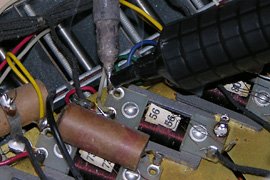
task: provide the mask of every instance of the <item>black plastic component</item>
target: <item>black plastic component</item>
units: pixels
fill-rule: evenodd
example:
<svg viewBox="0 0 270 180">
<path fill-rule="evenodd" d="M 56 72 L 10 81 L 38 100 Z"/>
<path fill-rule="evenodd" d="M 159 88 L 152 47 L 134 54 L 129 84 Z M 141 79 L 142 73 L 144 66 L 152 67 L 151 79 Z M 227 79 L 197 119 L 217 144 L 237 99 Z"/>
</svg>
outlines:
<svg viewBox="0 0 270 180">
<path fill-rule="evenodd" d="M 180 88 L 190 90 L 201 87 L 207 84 L 247 71 L 254 71 L 254 69 L 260 67 L 265 64 L 270 62 L 270 0 L 235 0 L 221 7 L 216 7 L 186 19 L 172 23 L 166 26 L 161 34 L 159 48 L 164 64 L 169 75 L 165 76 Z"/>
<path fill-rule="evenodd" d="M 139 59 L 133 65 L 129 66 L 122 70 L 118 72 L 113 73 L 113 76 L 111 77 L 111 81 L 114 86 L 119 86 L 123 84 L 129 83 L 140 80 L 141 81 L 147 81 L 155 79 L 160 77 L 158 72 L 160 67 L 157 63 L 158 63 L 157 59 L 160 57 L 156 55 L 152 53 L 151 53 Z"/>
</svg>

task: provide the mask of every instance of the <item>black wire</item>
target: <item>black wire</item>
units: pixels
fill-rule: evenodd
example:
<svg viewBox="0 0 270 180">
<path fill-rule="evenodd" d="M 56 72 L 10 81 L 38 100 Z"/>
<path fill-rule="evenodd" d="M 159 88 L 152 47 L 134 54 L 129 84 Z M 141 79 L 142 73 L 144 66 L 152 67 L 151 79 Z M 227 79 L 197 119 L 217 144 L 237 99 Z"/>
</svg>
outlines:
<svg viewBox="0 0 270 180">
<path fill-rule="evenodd" d="M 0 19 L 0 42 L 6 40 L 14 39 L 22 37 L 42 30 L 48 27 L 50 27 L 49 26 L 46 20 L 50 19 L 50 20 L 53 25 L 57 25 L 58 24 L 64 20 L 79 13 L 92 9 L 92 0 L 80 0 L 79 2 L 72 0 L 66 0 L 50 9 L 45 13 L 40 15 L 29 17 L 20 17 L 5 19 Z"/>
<path fill-rule="evenodd" d="M 256 122 L 257 123 L 259 124 L 265 129 L 269 132 L 270 132 L 270 123 L 267 122 L 262 119 L 255 114 L 251 112 L 247 109 L 236 102 L 231 95 L 230 92 L 229 92 L 225 89 L 223 85 L 218 85 L 218 88 L 228 100 L 231 104 L 237 108 L 237 110 L 239 110 L 243 112 L 244 114 L 245 115 Z"/>
<path fill-rule="evenodd" d="M 67 60 L 71 67 L 72 71 L 72 78 L 74 82 L 74 86 L 76 91 L 77 96 L 81 99 L 85 99 L 85 95 L 84 97 L 82 90 L 80 86 L 79 75 L 80 75 L 79 68 L 76 58 L 74 56 L 68 49 L 60 40 L 57 35 L 54 27 L 51 27 L 51 35 L 53 40 L 61 51 L 63 52 L 66 57 Z"/>
<path fill-rule="evenodd" d="M 239 179 L 246 180 L 246 179 L 241 172 L 232 170 L 232 171 L 238 180 Z M 229 155 L 225 150 L 222 154 L 222 155 L 232 162 L 233 163 L 234 163 L 230 156 Z"/>
<path fill-rule="evenodd" d="M 190 16 L 191 14 L 189 8 L 182 3 L 181 3 L 177 0 L 167 0 L 167 3 L 178 10 L 183 14 L 186 16 Z"/>
<path fill-rule="evenodd" d="M 45 175 L 36 158 L 32 149 L 32 147 L 29 141 L 28 140 L 28 139 L 21 135 L 16 135 L 16 139 L 21 142 L 25 144 L 26 151 L 28 152 L 29 158 L 36 172 L 41 180 L 46 180 L 48 179 L 46 175 Z"/>
<path fill-rule="evenodd" d="M 49 124 L 51 131 L 54 137 L 61 152 L 69 167 L 71 172 L 75 178 L 79 180 L 83 180 L 83 179 L 79 171 L 75 166 L 73 161 L 70 155 L 69 154 L 64 142 L 63 141 L 54 118 L 52 106 L 54 97 L 55 97 L 55 92 L 51 93 L 50 92 L 46 100 L 46 107 L 48 124 Z"/>
<path fill-rule="evenodd" d="M 255 176 L 269 177 L 270 175 L 270 171 L 262 169 L 246 166 L 244 166 L 238 165 L 234 163 L 219 152 L 217 151 L 216 153 L 217 157 L 222 164 L 226 167 L 233 171 L 241 172 L 241 173 L 246 174 L 257 175 Z"/>
<path fill-rule="evenodd" d="M 55 23 L 54 20 L 56 18 L 49 17 L 50 18 L 46 19 L 47 23 L 49 26 L 51 30 L 51 35 L 53 40 L 61 51 L 63 52 L 66 57 L 67 60 L 71 67 L 72 71 L 72 78 L 74 82 L 74 86 L 76 91 L 77 96 L 81 99 L 85 99 L 85 97 L 80 86 L 79 76 L 80 74 L 79 66 L 77 61 L 75 57 L 63 43 L 59 39 L 55 30 L 54 23 Z M 61 11 L 61 9 L 65 9 L 65 6 L 72 7 L 73 7 L 73 11 L 71 10 L 67 11 L 73 15 L 77 13 L 74 11 L 74 7 L 76 7 L 77 3 L 77 1 L 75 0 L 70 0 L 68 1 L 64 1 L 59 5 L 57 6 L 61 8 L 56 8 L 56 10 L 54 10 L 54 12 Z"/>
</svg>

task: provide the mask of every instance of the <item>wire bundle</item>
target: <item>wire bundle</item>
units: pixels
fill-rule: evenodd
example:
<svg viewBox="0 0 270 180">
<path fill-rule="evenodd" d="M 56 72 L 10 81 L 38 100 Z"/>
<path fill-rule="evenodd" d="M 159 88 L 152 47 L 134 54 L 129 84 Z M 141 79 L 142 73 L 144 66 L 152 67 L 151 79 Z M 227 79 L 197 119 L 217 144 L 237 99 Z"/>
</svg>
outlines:
<svg viewBox="0 0 270 180">
<path fill-rule="evenodd" d="M 11 18 L 7 20 L 4 20 L 0 21 L 0 41 L 12 39 L 20 37 L 26 36 L 33 33 L 45 28 L 45 21 L 40 17 L 21 17 L 19 18 Z"/>
<path fill-rule="evenodd" d="M 67 0 L 60 3 L 59 4 L 42 15 L 40 15 L 29 17 L 21 17 L 11 18 L 7 20 L 0 20 L 0 41 L 19 38 L 42 30 L 48 27 L 49 27 L 48 21 L 48 19 L 53 26 L 54 26 L 58 24 L 69 17 L 74 16 L 74 14 L 80 13 L 84 11 L 88 10 L 92 8 L 92 1 L 88 0 L 80 0 L 79 2 L 72 0 Z M 76 9 L 76 11 L 73 10 Z"/>
<path fill-rule="evenodd" d="M 136 51 L 143 46 L 147 45 L 156 46 L 157 46 L 157 42 L 152 40 L 144 40 L 134 45 L 131 49 L 128 56 L 127 60 L 127 64 L 130 65 L 132 61 L 132 58 Z"/>
<path fill-rule="evenodd" d="M 33 36 L 34 35 L 30 35 L 26 37 L 11 51 L 13 54 L 17 54 L 25 44 L 29 42 Z M 2 70 L 7 63 L 7 62 L 5 59 L 0 65 L 0 71 Z"/>
</svg>

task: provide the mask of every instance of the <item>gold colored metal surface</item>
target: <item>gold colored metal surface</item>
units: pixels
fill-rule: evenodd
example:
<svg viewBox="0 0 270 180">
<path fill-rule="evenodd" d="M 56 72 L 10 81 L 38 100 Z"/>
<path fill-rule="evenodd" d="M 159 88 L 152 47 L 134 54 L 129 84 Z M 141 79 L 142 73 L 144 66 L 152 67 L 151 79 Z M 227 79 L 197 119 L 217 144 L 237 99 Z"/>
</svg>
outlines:
<svg viewBox="0 0 270 180">
<path fill-rule="evenodd" d="M 264 130 L 257 132 L 240 126 L 240 125 L 233 123 L 229 123 L 231 129 L 228 137 L 226 143 L 227 144 L 232 141 L 236 141 L 236 146 L 229 153 L 234 162 L 240 165 L 244 165 L 266 169 L 270 170 L 270 133 Z M 232 172 L 220 164 L 218 163 L 216 164 L 202 159 L 200 166 L 197 170 L 192 170 L 183 165 L 179 165 L 171 161 L 164 160 L 162 165 L 164 169 L 161 179 L 167 180 L 168 179 L 181 180 L 179 179 L 192 180 L 198 179 L 207 180 L 235 180 L 236 178 Z M 153 92 L 171 99 L 175 99 L 175 92 L 163 83 L 160 83 L 149 89 L 149 90 Z M 250 175 L 244 175 L 248 180 L 266 179 Z"/>
</svg>

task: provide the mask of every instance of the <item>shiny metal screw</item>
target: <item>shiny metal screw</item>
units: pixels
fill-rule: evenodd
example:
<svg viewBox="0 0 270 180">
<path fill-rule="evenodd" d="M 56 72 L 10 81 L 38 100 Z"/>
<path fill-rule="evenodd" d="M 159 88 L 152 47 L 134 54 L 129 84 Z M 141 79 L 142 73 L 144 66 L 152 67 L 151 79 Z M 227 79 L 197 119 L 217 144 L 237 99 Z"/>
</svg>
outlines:
<svg viewBox="0 0 270 180">
<path fill-rule="evenodd" d="M 137 104 L 133 102 L 126 102 L 122 107 L 122 114 L 127 118 L 132 119 L 130 118 L 135 118 L 138 114 L 139 112 L 139 108 Z"/>
</svg>

